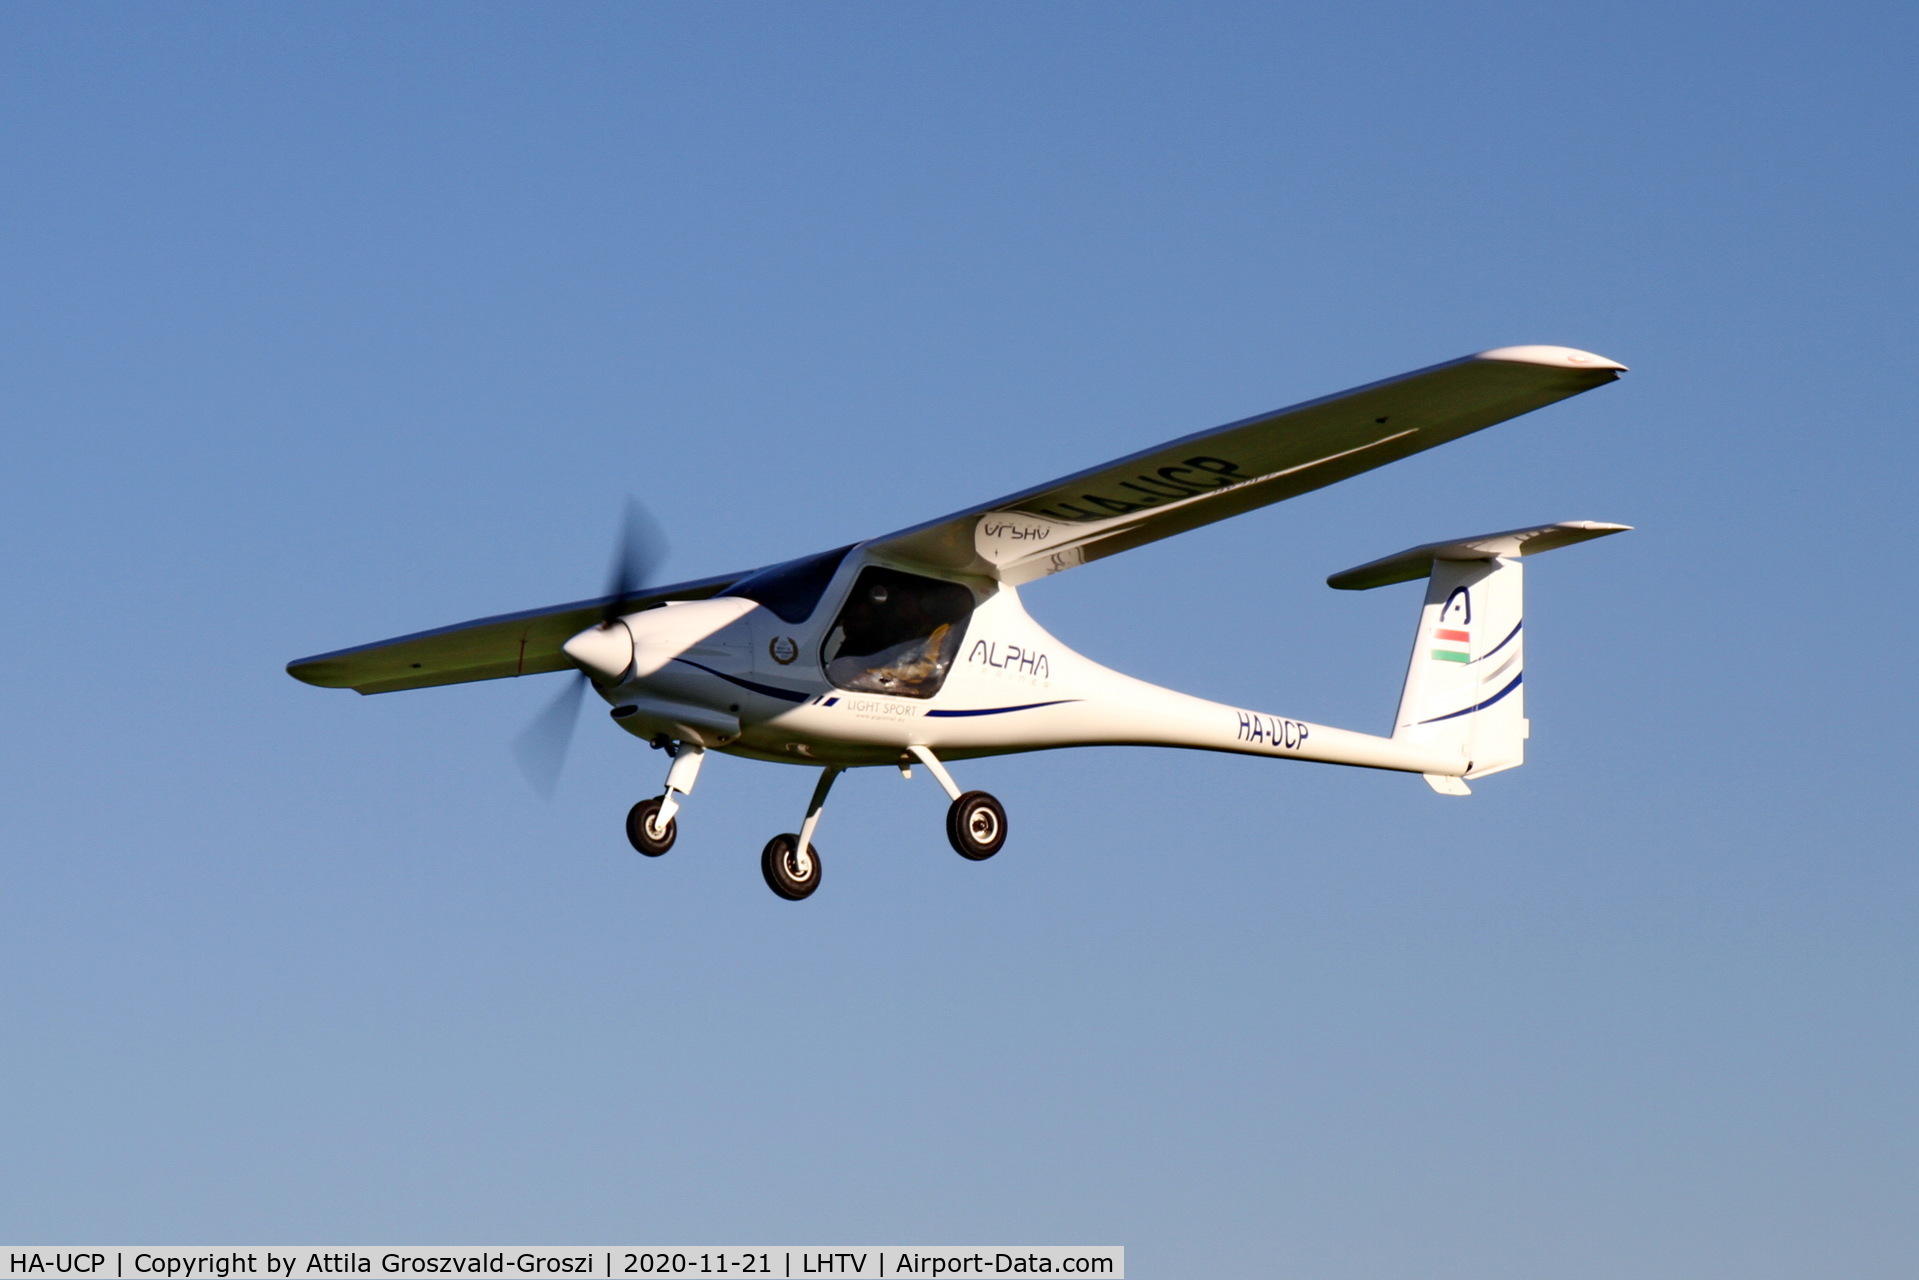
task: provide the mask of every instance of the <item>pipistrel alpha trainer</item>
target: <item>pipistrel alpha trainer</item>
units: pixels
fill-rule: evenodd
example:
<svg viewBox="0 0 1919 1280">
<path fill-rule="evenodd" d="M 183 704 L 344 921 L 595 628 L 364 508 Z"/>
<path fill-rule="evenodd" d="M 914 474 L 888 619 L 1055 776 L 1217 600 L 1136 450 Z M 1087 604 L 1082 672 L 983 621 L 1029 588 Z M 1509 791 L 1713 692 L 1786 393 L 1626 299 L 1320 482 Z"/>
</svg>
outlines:
<svg viewBox="0 0 1919 1280">
<path fill-rule="evenodd" d="M 1423 545 L 1332 576 L 1329 585 L 1352 590 L 1429 578 L 1393 731 L 1385 738 L 1207 701 L 1130 678 L 1072 652 L 1022 609 L 1018 587 L 1052 574 L 1345 479 L 1617 379 L 1624 365 L 1567 347 L 1524 346 L 1496 349 L 1188 436 L 978 507 L 875 539 L 755 570 L 659 587 L 644 583 L 650 555 L 641 514 L 631 507 L 608 593 L 590 600 L 479 620 L 295 661 L 287 670 L 307 683 L 374 693 L 559 671 L 576 677 L 519 743 L 528 776 L 551 785 L 588 686 L 610 705 L 613 722 L 671 757 L 662 793 L 632 807 L 626 833 L 638 852 L 657 857 L 674 845 L 679 812 L 707 751 L 816 768 L 820 774 L 798 832 L 775 836 L 762 850 L 762 871 L 773 892 L 791 900 L 810 896 L 822 877 L 814 834 L 832 781 L 848 767 L 923 765 L 949 796 L 948 840 L 968 860 L 990 859 L 1006 840 L 1007 816 L 991 794 L 960 790 L 945 764 L 990 755 L 1086 745 L 1164 745 L 1418 773 L 1442 795 L 1468 795 L 1467 780 L 1521 765 L 1524 751 L 1522 556 L 1625 530 L 1620 524 L 1562 522 Z"/>
</svg>

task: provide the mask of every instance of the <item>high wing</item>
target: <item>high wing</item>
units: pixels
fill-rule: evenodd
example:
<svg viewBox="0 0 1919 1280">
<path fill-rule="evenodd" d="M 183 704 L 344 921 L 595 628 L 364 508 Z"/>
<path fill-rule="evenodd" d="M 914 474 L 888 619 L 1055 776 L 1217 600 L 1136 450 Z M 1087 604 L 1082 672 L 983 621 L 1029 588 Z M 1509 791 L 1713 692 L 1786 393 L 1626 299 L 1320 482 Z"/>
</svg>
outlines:
<svg viewBox="0 0 1919 1280">
<path fill-rule="evenodd" d="M 1183 437 L 1022 492 L 875 540 L 866 547 L 904 563 L 1021 583 L 1335 483 L 1617 379 L 1626 366 L 1590 353 L 1553 346 L 1520 346 L 1488 351 Z"/>
<path fill-rule="evenodd" d="M 302 659 L 287 664 L 289 675 L 316 686 L 353 689 L 368 694 L 573 669 L 560 648 L 564 641 L 603 618 L 609 605 L 618 604 L 620 613 L 632 613 L 664 602 L 708 599 L 748 575 L 736 573 L 682 583 L 619 598 L 608 596 L 471 621 Z"/>
<path fill-rule="evenodd" d="M 1334 483 L 1616 379 L 1625 366 L 1592 354 L 1561 347 L 1525 346 L 1488 351 L 1168 442 L 1086 471 L 869 542 L 865 548 L 906 564 L 1021 583 Z M 571 669 L 560 645 L 604 616 L 612 602 L 625 614 L 665 602 L 708 599 L 749 575 L 737 573 L 686 582 L 615 600 L 605 597 L 486 618 L 297 660 L 287 670 L 303 682 L 369 694 Z"/>
</svg>

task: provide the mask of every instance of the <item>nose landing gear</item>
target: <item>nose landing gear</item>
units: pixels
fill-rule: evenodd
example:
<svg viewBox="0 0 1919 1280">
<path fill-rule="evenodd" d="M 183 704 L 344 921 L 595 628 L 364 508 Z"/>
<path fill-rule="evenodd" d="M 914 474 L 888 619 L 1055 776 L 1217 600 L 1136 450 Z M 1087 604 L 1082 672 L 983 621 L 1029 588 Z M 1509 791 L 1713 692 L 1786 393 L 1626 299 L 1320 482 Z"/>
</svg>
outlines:
<svg viewBox="0 0 1919 1280">
<path fill-rule="evenodd" d="M 669 817 L 662 823 L 658 818 L 668 796 L 664 795 L 637 802 L 627 816 L 625 827 L 628 839 L 635 850 L 648 857 L 658 857 L 669 851 L 677 838 L 677 820 Z"/>
<path fill-rule="evenodd" d="M 626 835 L 635 850 L 648 857 L 660 857 L 673 846 L 677 836 L 676 814 L 679 807 L 679 796 L 692 793 L 705 753 L 703 746 L 683 742 L 668 747 L 674 758 L 661 795 L 636 803 L 626 818 Z"/>
</svg>

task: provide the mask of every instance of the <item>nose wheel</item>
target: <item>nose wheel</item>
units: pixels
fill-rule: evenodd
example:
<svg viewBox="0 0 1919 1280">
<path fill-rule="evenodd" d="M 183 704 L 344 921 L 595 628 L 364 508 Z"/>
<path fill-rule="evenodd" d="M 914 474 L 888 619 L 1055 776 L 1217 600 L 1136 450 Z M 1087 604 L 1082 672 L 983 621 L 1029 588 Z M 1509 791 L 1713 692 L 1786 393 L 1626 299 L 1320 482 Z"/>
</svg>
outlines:
<svg viewBox="0 0 1919 1280">
<path fill-rule="evenodd" d="M 633 805 L 626 819 L 626 834 L 633 848 L 647 857 L 660 857 L 673 846 L 677 836 L 677 815 L 681 796 L 692 793 L 705 753 L 704 748 L 693 742 L 665 744 L 673 759 L 662 794 Z"/>
<path fill-rule="evenodd" d="M 662 824 L 659 819 L 666 796 L 660 796 L 641 801 L 633 806 L 626 819 L 626 834 L 634 849 L 645 856 L 658 857 L 670 850 L 677 837 L 677 818 L 669 816 Z"/>
<path fill-rule="evenodd" d="M 1007 825 L 1005 811 L 995 797 L 983 791 L 970 791 L 958 796 L 949 807 L 947 818 L 947 834 L 952 847 L 963 857 L 976 862 L 990 858 L 1000 851 L 1006 839 Z"/>
<path fill-rule="evenodd" d="M 800 838 L 797 834 L 787 833 L 774 837 L 764 848 L 761 859 L 763 876 L 774 893 L 783 899 L 800 900 L 809 896 L 817 889 L 821 876 L 820 852 L 817 846 L 809 842 L 804 855 L 800 851 Z"/>
</svg>

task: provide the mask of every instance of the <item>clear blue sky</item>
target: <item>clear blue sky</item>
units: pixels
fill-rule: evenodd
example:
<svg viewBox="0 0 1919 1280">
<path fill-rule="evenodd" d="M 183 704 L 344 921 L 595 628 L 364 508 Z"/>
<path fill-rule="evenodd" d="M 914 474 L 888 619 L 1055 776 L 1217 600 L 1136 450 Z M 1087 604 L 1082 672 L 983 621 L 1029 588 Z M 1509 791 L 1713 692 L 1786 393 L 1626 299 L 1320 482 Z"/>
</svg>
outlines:
<svg viewBox="0 0 1919 1280">
<path fill-rule="evenodd" d="M 7 624 L 0 632 L 0 1239 L 49 1241 L 1121 1243 L 1136 1276 L 1878 1278 L 1919 1268 L 1919 961 L 1914 793 L 1915 24 L 1909 5 L 1623 5 L 8 6 L 0 15 L 0 512 Z M 1623 520 L 1638 532 L 1537 560 L 1529 576 L 1531 762 L 1456 802 L 1405 777 L 1164 751 L 1084 750 L 966 766 L 1012 813 L 1007 852 L 977 867 L 948 851 L 933 783 L 875 771 L 843 781 L 820 833 L 829 873 L 811 902 L 780 903 L 759 882 L 757 850 L 800 814 L 808 773 L 723 759 L 709 765 L 668 858 L 640 860 L 620 835 L 625 808 L 658 788 L 662 760 L 591 715 L 551 805 L 518 778 L 507 743 L 554 689 L 551 678 L 366 698 L 292 682 L 291 657 L 596 591 L 623 495 L 637 492 L 672 533 L 671 577 L 728 571 L 881 533 L 1162 439 L 1474 350 L 1528 341 L 1582 346 L 1634 366 L 1621 383 L 1350 483 L 1028 587 L 1039 620 L 1095 659 L 1197 693 L 1376 732 L 1390 721 L 1418 592 L 1331 593 L 1325 574 L 1416 542 L 1550 519 Z"/>
</svg>

